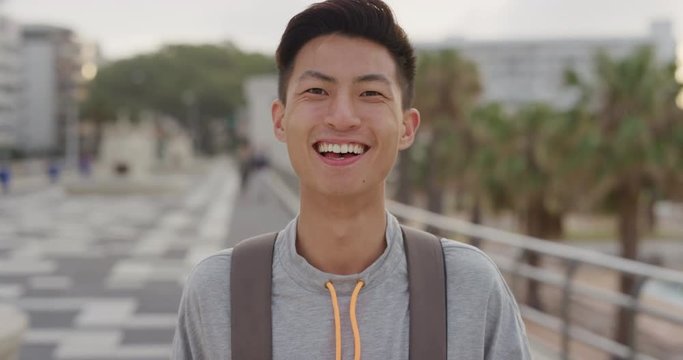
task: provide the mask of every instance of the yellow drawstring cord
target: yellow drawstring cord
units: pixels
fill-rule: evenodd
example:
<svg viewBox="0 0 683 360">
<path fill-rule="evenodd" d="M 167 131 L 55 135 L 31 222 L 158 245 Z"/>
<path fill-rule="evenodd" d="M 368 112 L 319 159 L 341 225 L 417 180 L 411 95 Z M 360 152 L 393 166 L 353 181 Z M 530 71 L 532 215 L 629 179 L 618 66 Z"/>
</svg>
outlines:
<svg viewBox="0 0 683 360">
<path fill-rule="evenodd" d="M 356 306 L 359 293 L 364 284 L 363 280 L 358 280 L 355 288 L 352 294 L 350 306 L 350 315 L 352 328 L 354 339 L 354 360 L 361 360 L 361 350 L 360 335 L 356 317 Z M 341 360 L 341 327 L 340 314 L 336 291 L 331 281 L 329 281 L 324 285 L 330 292 L 333 308 L 335 327 L 335 360 Z"/>
<path fill-rule="evenodd" d="M 334 317 L 335 325 L 335 345 L 336 352 L 335 360 L 341 360 L 341 329 L 340 314 L 336 292 L 332 283 L 329 280 L 325 285 L 330 292 L 333 308 Z"/>
<path fill-rule="evenodd" d="M 352 294 L 350 308 L 350 315 L 352 327 L 354 338 L 354 360 L 360 360 L 361 356 L 361 350 L 360 335 L 356 317 L 356 306 L 358 295 L 361 289 L 364 285 L 364 282 L 359 279 Z"/>
</svg>

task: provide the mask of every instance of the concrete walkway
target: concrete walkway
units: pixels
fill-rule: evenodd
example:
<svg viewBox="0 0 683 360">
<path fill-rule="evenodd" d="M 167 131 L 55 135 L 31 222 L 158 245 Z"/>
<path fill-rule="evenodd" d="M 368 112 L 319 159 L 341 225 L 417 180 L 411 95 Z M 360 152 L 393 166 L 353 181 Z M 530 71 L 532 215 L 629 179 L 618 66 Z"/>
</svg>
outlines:
<svg viewBox="0 0 683 360">
<path fill-rule="evenodd" d="M 188 186 L 179 192 L 160 195 L 139 194 L 120 196 L 86 195 L 80 196 L 70 195 L 57 185 L 0 197 L 0 302 L 17 306 L 28 315 L 30 324 L 20 354 L 20 360 L 65 360 L 88 359 L 97 360 L 120 359 L 153 360 L 168 359 L 184 279 L 194 264 L 202 258 L 227 246 L 228 228 L 238 185 L 236 171 L 230 162 L 223 159 L 209 162 L 199 173 L 168 174 L 186 182 Z"/>
<path fill-rule="evenodd" d="M 182 193 L 162 195 L 98 196 L 76 196 L 67 194 L 57 186 L 42 187 L 40 191 L 19 192 L 0 199 L 0 301 L 19 307 L 29 316 L 30 324 L 20 354 L 20 360 L 101 360 L 120 359 L 153 360 L 168 359 L 182 287 L 187 274 L 200 259 L 253 235 L 282 229 L 295 215 L 282 201 L 282 188 L 274 192 L 267 172 L 256 174 L 249 185 L 241 190 L 234 163 L 223 159 L 214 161 L 201 173 L 185 175 L 190 186 Z M 554 359 L 540 349 L 534 350 L 536 359 Z"/>
</svg>

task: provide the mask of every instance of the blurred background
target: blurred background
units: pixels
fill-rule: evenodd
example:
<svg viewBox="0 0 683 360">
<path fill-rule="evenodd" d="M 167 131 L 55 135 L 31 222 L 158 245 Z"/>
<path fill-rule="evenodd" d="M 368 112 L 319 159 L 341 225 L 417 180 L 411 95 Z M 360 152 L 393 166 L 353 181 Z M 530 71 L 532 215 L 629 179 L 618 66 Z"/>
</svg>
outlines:
<svg viewBox="0 0 683 360">
<path fill-rule="evenodd" d="M 167 359 L 184 278 L 200 259 L 256 233 L 281 229 L 297 212 L 297 184 L 284 147 L 271 134 L 270 104 L 277 95 L 274 51 L 289 18 L 312 3 L 308 1 L 174 1 L 0 0 L 0 359 L 78 359 Z M 415 146 L 403 152 L 388 181 L 391 211 L 408 223 L 482 248 L 499 264 L 520 305 L 537 359 L 683 359 L 683 7 L 678 0 L 587 1 L 532 0 L 422 1 L 387 1 L 419 51 L 415 104 L 423 119 Z"/>
</svg>

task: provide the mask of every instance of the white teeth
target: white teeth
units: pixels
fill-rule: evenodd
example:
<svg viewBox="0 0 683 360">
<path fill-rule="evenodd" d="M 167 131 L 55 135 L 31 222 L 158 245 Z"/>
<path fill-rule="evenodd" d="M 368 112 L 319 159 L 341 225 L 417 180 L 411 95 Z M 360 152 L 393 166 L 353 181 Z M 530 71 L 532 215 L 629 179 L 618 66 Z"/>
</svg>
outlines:
<svg viewBox="0 0 683 360">
<path fill-rule="evenodd" d="M 363 154 L 365 150 L 363 145 L 357 144 L 343 144 L 319 143 L 317 146 L 318 153 L 322 153 L 331 152 L 339 154 L 353 153 L 358 155 Z"/>
</svg>

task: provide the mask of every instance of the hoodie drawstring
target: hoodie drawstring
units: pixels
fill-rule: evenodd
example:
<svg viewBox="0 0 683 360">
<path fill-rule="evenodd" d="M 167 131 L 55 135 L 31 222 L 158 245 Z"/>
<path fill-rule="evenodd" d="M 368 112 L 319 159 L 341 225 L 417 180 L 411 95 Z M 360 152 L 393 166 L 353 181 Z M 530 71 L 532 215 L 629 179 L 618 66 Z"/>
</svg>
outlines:
<svg viewBox="0 0 683 360">
<path fill-rule="evenodd" d="M 362 280 L 358 280 L 355 288 L 352 294 L 350 306 L 350 316 L 352 327 L 353 334 L 354 338 L 354 360 L 360 360 L 361 356 L 361 350 L 360 335 L 356 317 L 356 306 L 359 292 L 364 285 L 364 283 Z"/>
<path fill-rule="evenodd" d="M 361 289 L 364 285 L 363 281 L 359 279 L 357 282 L 351 297 L 350 310 L 350 317 L 354 339 L 354 360 L 361 360 L 361 349 L 360 334 L 357 322 L 356 313 L 356 306 L 359 293 Z M 336 292 L 334 286 L 330 280 L 324 286 L 329 290 L 332 302 L 335 325 L 335 345 L 336 353 L 335 360 L 341 360 L 341 327 L 340 312 Z"/>
<path fill-rule="evenodd" d="M 329 280 L 326 284 L 326 286 L 330 292 L 333 308 L 334 317 L 335 325 L 335 341 L 336 352 L 335 360 L 341 360 L 341 333 L 340 314 L 336 292 L 332 283 Z"/>
</svg>

